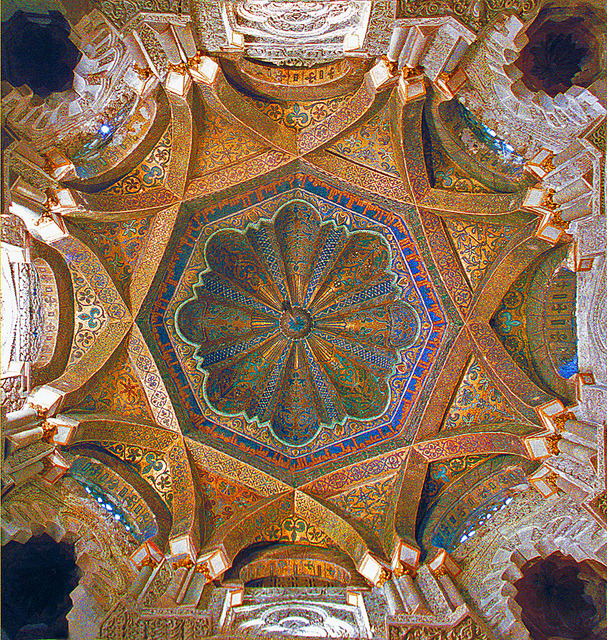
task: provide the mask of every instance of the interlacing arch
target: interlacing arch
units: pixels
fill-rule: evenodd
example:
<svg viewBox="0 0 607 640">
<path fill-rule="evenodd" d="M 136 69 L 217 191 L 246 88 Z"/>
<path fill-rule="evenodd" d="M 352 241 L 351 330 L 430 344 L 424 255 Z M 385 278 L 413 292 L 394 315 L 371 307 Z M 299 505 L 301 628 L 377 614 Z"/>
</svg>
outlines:
<svg viewBox="0 0 607 640">
<path fill-rule="evenodd" d="M 75 482 L 58 487 L 51 487 L 37 477 L 15 489 L 2 502 L 2 546 L 13 540 L 24 545 L 31 537 L 45 533 L 57 542 L 64 541 L 74 545 L 75 559 L 82 574 L 78 587 L 70 594 L 74 605 L 68 616 L 70 627 L 79 633 L 79 612 L 81 607 L 90 622 L 99 621 L 129 589 L 137 575 L 134 566 L 127 560 L 138 544 L 112 516 L 95 502 L 86 497 L 82 488 L 76 488 Z"/>
<path fill-rule="evenodd" d="M 499 543 L 494 551 L 489 567 L 489 572 L 483 580 L 481 598 L 479 604 L 482 613 L 502 638 L 525 639 L 530 638 L 529 632 L 522 622 L 520 617 L 521 609 L 516 600 L 517 589 L 514 585 L 522 577 L 521 568 L 534 559 L 545 558 L 556 552 L 569 556 L 579 563 L 588 560 L 607 565 L 607 531 L 578 504 L 566 497 L 558 499 L 553 496 L 543 510 L 543 516 L 512 530 L 509 537 L 499 537 Z"/>
</svg>

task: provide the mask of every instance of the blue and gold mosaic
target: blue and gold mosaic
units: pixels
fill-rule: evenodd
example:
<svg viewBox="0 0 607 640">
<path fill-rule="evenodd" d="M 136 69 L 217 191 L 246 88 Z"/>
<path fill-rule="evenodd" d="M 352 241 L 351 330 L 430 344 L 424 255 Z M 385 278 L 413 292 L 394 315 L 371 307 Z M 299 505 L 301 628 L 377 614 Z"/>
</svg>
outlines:
<svg viewBox="0 0 607 640">
<path fill-rule="evenodd" d="M 391 400 L 386 379 L 400 360 L 399 352 L 417 343 L 422 322 L 412 305 L 400 300 L 395 275 L 389 272 L 390 248 L 380 234 L 361 231 L 352 233 L 331 220 L 322 224 L 317 210 L 303 199 L 294 199 L 281 206 L 273 221 L 248 226 L 245 231 L 221 230 L 207 241 L 204 254 L 208 270 L 201 273 L 194 289 L 194 297 L 178 308 L 175 325 L 180 338 L 196 348 L 193 355 L 199 370 L 207 373 L 203 390 L 209 405 L 224 415 L 243 415 L 269 425 L 275 437 L 289 445 L 310 443 L 323 426 L 333 427 L 349 417 L 364 420 L 380 416 Z"/>
<path fill-rule="evenodd" d="M 179 237 L 151 310 L 151 329 L 193 424 L 203 433 L 212 436 L 214 446 L 240 450 L 295 473 L 404 434 L 409 418 L 442 341 L 446 320 L 430 278 L 410 234 L 399 216 L 350 194 L 341 192 L 311 176 L 295 173 L 233 199 L 202 208 L 188 204 L 190 218 Z"/>
</svg>

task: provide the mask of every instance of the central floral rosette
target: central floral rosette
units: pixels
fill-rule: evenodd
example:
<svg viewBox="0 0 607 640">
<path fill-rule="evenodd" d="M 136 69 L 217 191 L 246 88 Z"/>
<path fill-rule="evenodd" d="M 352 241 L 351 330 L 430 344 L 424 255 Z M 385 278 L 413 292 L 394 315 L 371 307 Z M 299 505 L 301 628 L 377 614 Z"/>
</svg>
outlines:
<svg viewBox="0 0 607 640">
<path fill-rule="evenodd" d="M 382 414 L 391 399 L 387 381 L 400 357 L 399 351 L 410 347 L 419 337 L 421 322 L 413 307 L 399 298 L 400 291 L 390 270 L 390 249 L 384 237 L 368 230 L 351 232 L 331 221 L 323 223 L 317 210 L 305 200 L 291 200 L 279 209 L 273 221 L 262 221 L 258 227 L 251 225 L 244 231 L 231 229 L 219 231 L 208 240 L 204 251 L 208 269 L 201 273 L 192 298 L 178 308 L 175 321 L 181 338 L 197 347 L 194 355 L 199 369 L 205 373 L 205 399 L 214 410 L 226 415 L 241 415 L 269 426 L 278 439 L 293 446 L 310 443 L 323 426 L 332 428 L 348 417 L 366 421 Z"/>
</svg>

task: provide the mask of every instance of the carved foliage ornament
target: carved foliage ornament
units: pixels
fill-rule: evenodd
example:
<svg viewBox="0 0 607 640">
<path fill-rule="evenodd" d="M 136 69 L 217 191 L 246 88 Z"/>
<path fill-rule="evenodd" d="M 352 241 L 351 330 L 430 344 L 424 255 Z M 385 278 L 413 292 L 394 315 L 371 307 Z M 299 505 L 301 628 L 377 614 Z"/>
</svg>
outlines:
<svg viewBox="0 0 607 640">
<path fill-rule="evenodd" d="M 122 27 L 138 13 L 141 11 L 150 11 L 162 13 L 170 13 L 179 14 L 183 3 L 177 0 L 94 0 L 93 4 L 106 16 L 110 18 L 116 27 Z"/>
<path fill-rule="evenodd" d="M 189 609 L 147 609 L 142 616 L 137 610 L 130 610 L 122 601 L 103 622 L 100 632 L 100 640 L 138 640 L 142 638 L 153 638 L 157 640 L 179 640 L 189 638 L 202 638 L 211 634 L 211 621 L 209 616 L 206 612 Z"/>
<path fill-rule="evenodd" d="M 316 602 L 292 601 L 268 606 L 251 606 L 244 608 L 235 608 L 231 631 L 241 634 L 253 631 L 255 636 L 269 637 L 292 636 L 325 637 L 358 637 L 361 632 L 351 607 L 345 605 L 337 606 Z"/>
<path fill-rule="evenodd" d="M 366 31 L 372 4 L 369 0 L 334 0 L 330 2 L 293 1 L 289 2 L 279 2 L 272 0 L 242 0 L 238 2 L 225 2 L 223 14 L 227 33 L 236 32 L 243 35 L 248 56 L 276 62 L 303 65 L 315 63 L 324 60 L 337 59 L 343 55 L 345 38 L 357 37 L 355 49 L 362 46 Z"/>
<path fill-rule="evenodd" d="M 538 0 L 419 0 L 400 0 L 397 17 L 401 18 L 414 17 L 424 17 L 454 14 L 464 22 L 474 29 L 478 29 L 490 22 L 491 18 L 507 10 L 511 11 L 520 15 L 524 18 L 532 14 L 540 3 Z"/>
<path fill-rule="evenodd" d="M 388 624 L 388 640 L 489 640 L 489 636 L 472 619 L 468 618 L 452 628 L 444 628 L 420 626 L 413 627 L 409 626 L 401 626 L 397 624 Z"/>
</svg>

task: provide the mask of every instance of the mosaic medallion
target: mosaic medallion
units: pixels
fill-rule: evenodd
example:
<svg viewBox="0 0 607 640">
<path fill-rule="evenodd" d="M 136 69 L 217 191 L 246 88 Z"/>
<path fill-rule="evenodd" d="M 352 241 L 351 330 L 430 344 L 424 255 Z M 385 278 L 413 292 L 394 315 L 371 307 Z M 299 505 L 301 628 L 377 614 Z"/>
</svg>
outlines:
<svg viewBox="0 0 607 640">
<path fill-rule="evenodd" d="M 193 298 L 178 308 L 176 325 L 181 337 L 197 347 L 194 354 L 199 370 L 206 372 L 204 392 L 211 407 L 225 415 L 242 415 L 268 425 L 279 439 L 294 446 L 314 439 L 322 425 L 332 427 L 349 417 L 364 420 L 379 417 L 389 404 L 390 392 L 386 379 L 399 360 L 399 351 L 412 345 L 419 336 L 421 321 L 413 307 L 400 299 L 395 275 L 390 271 L 390 248 L 379 234 L 366 231 L 351 232 L 331 221 L 323 224 L 317 210 L 304 200 L 290 200 L 279 209 L 273 221 L 263 221 L 242 231 L 230 229 L 218 232 L 207 241 L 205 255 L 208 270 L 200 274 Z"/>
<path fill-rule="evenodd" d="M 151 351 L 165 370 L 174 403 L 184 409 L 179 421 L 186 434 L 228 454 L 237 455 L 292 482 L 299 476 L 309 479 L 332 465 L 348 464 L 354 454 L 373 455 L 384 447 L 406 446 L 412 436 L 443 351 L 446 319 L 427 266 L 397 210 L 382 208 L 360 196 L 335 188 L 314 175 L 287 172 L 242 192 L 183 204 L 182 221 L 149 309 Z"/>
</svg>

